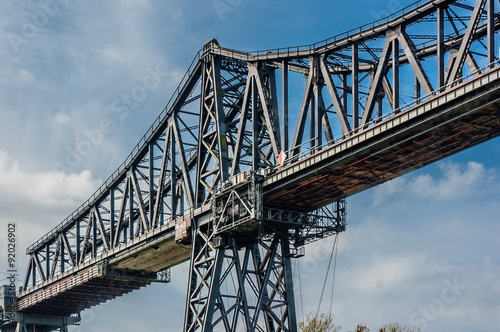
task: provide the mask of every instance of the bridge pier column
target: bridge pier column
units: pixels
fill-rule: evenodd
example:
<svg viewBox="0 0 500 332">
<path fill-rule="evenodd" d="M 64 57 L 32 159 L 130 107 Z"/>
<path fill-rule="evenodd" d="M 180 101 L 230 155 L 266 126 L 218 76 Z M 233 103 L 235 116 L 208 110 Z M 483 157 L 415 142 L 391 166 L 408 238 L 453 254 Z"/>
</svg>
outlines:
<svg viewBox="0 0 500 332">
<path fill-rule="evenodd" d="M 236 331 L 242 329 L 246 331 L 264 330 L 269 331 L 297 331 L 294 299 L 289 238 L 278 234 L 271 235 L 261 238 L 240 238 L 232 236 L 211 236 L 201 232 L 197 234 L 198 250 L 194 253 L 191 265 L 191 283 L 188 295 L 185 326 L 184 331 Z"/>
<path fill-rule="evenodd" d="M 290 246 L 291 239 L 288 230 L 288 225 L 279 230 L 271 229 L 263 224 L 263 212 L 260 176 L 251 172 L 237 180 L 226 190 L 212 198 L 212 213 L 209 221 L 202 222 L 198 221 L 193 222 L 192 249 L 190 268 L 190 280 L 187 298 L 184 331 L 235 331 L 239 330 L 252 331 L 296 331 L 296 322 L 291 263 Z"/>
<path fill-rule="evenodd" d="M 210 217 L 192 222 L 192 246 L 184 328 L 184 332 L 199 331 L 297 331 L 291 259 L 300 256 L 296 247 L 304 245 L 304 240 L 313 241 L 345 230 L 345 204 L 342 200 L 336 203 L 332 209 L 319 210 L 309 213 L 282 210 L 263 206 L 262 195 L 262 176 L 250 171 L 238 174 L 222 191 L 212 196 Z"/>
</svg>

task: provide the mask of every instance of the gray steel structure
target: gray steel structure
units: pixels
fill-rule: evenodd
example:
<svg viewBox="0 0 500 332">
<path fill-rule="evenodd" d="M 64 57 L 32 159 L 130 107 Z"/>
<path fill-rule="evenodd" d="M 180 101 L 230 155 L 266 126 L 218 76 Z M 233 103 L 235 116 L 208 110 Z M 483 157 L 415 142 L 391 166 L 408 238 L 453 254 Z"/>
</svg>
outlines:
<svg viewBox="0 0 500 332">
<path fill-rule="evenodd" d="M 157 281 L 168 282 L 167 268 L 189 260 L 190 270 L 184 325 L 184 331 L 204 330 L 297 331 L 290 261 L 304 244 L 343 231 L 345 227 L 345 198 L 358 192 L 500 135 L 500 70 L 495 53 L 495 34 L 500 25 L 493 0 L 478 0 L 472 6 L 457 0 L 434 0 L 415 3 L 390 17 L 312 45 L 247 53 L 222 47 L 214 40 L 208 42 L 196 56 L 170 101 L 124 163 L 81 207 L 27 250 L 30 259 L 24 284 L 18 298 L 18 309 L 21 314 L 18 331 L 32 331 L 36 326 L 52 329 L 65 327 L 43 325 L 39 315 L 62 321 L 81 310 Z M 303 97 L 301 104 L 294 108 L 289 99 L 298 90 Z M 296 116 L 297 124 L 294 129 L 288 122 Z M 400 81 L 410 77 L 412 81 L 409 87 Z"/>
</svg>

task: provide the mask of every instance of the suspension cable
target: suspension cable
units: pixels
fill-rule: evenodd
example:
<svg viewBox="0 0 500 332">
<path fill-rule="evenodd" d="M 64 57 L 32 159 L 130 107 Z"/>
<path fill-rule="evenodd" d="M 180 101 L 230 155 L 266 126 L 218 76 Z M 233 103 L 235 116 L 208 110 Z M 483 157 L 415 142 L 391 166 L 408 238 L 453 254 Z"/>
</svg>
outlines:
<svg viewBox="0 0 500 332">
<path fill-rule="evenodd" d="M 329 312 L 331 318 L 332 315 L 333 302 L 334 290 L 335 283 L 336 267 L 338 250 L 338 241 L 337 239 L 336 244 L 334 260 L 333 273 L 332 282 L 332 286 L 330 304 L 330 308 Z"/>
<path fill-rule="evenodd" d="M 301 283 L 300 266 L 300 260 L 298 259 L 295 261 L 297 262 L 296 267 L 298 272 L 299 286 L 300 300 L 301 310 L 301 314 L 302 322 L 304 319 L 304 311 L 303 302 L 302 287 Z"/>
<path fill-rule="evenodd" d="M 326 285 L 328 278 L 329 272 L 334 254 L 337 242 L 338 236 L 338 232 L 335 236 L 334 244 L 333 244 L 327 269 L 324 282 L 323 285 L 322 290 L 317 309 L 316 314 L 316 318 L 319 314 L 323 297 Z"/>
</svg>

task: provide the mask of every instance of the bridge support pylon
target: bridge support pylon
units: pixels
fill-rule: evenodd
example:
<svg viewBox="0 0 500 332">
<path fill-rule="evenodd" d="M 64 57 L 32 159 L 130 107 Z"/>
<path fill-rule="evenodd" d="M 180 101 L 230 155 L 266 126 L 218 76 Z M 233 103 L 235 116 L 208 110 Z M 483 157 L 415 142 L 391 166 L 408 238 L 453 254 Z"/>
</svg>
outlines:
<svg viewBox="0 0 500 332">
<path fill-rule="evenodd" d="M 199 327 L 203 331 L 212 331 L 216 326 L 221 327 L 226 331 L 236 331 L 242 328 L 246 331 L 264 330 L 269 331 L 297 331 L 296 323 L 289 241 L 287 237 L 277 234 L 272 235 L 265 238 L 254 238 L 240 239 L 232 236 L 222 237 L 215 237 L 199 231 L 196 237 L 196 248 L 193 252 L 191 267 L 191 279 L 187 303 L 185 331 L 196 331 Z"/>
<path fill-rule="evenodd" d="M 229 186 L 212 197 L 210 219 L 193 221 L 192 246 L 184 331 L 297 331 L 291 259 L 303 255 L 304 240 L 313 240 L 345 230 L 345 201 L 336 202 L 332 213 L 326 213 L 322 210 L 311 213 L 294 212 L 264 207 L 262 203 L 262 177 L 254 172 L 250 171 L 239 175 L 240 179 L 233 179 Z"/>
</svg>

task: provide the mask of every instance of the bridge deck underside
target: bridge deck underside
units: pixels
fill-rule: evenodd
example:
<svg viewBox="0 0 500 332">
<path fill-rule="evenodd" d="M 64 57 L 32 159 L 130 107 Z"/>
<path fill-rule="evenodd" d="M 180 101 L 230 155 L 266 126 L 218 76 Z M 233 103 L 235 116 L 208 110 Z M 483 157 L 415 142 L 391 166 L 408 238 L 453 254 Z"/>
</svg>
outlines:
<svg viewBox="0 0 500 332">
<path fill-rule="evenodd" d="M 99 273 L 99 266 L 95 264 L 80 270 L 70 271 L 68 275 L 47 285 L 42 285 L 34 289 L 30 289 L 18 299 L 18 311 L 29 313 L 65 315 L 76 313 L 112 299 L 119 297 L 150 284 L 154 281 L 142 278 L 128 277 L 117 278 Z M 112 269 L 123 271 L 127 274 L 134 274 L 134 271 L 155 273 L 189 260 L 190 256 L 190 244 L 177 243 L 174 239 L 173 222 L 145 234 L 128 243 L 116 254 L 105 258 L 108 262 L 107 266 Z"/>
<path fill-rule="evenodd" d="M 155 242 L 150 241 L 149 245 L 142 245 L 139 249 L 134 252 L 115 259 L 110 260 L 109 265 L 114 268 L 130 270 L 134 270 L 156 272 L 178 265 L 190 258 L 191 247 L 190 243 L 186 244 L 176 242 L 173 235 L 159 241 Z"/>
<path fill-rule="evenodd" d="M 151 284 L 152 283 L 142 280 L 127 280 L 109 277 L 103 277 L 98 275 L 98 266 L 94 266 L 79 274 L 69 276 L 45 288 L 18 300 L 18 312 L 54 315 L 68 315 L 77 313 L 83 310 L 123 295 Z"/>
<path fill-rule="evenodd" d="M 279 172 L 275 177 L 282 177 L 283 181 L 277 181 L 264 190 L 264 205 L 269 207 L 307 211 L 323 206 L 340 198 L 349 196 L 424 166 L 500 135 L 500 119 L 499 114 L 500 96 L 498 87 L 479 96 L 479 91 L 474 91 L 471 96 L 464 95 L 463 97 L 453 101 L 452 105 L 444 105 L 431 110 L 416 118 L 394 126 L 358 144 L 354 144 L 330 158 L 326 158 L 318 162 L 317 157 L 310 156 L 312 162 L 302 161 L 304 168 L 293 171 L 294 165 Z M 393 118 L 379 124 L 381 128 L 393 121 Z M 410 112 L 418 106 L 405 112 Z M 404 112 L 399 114 L 404 118 Z"/>
</svg>

